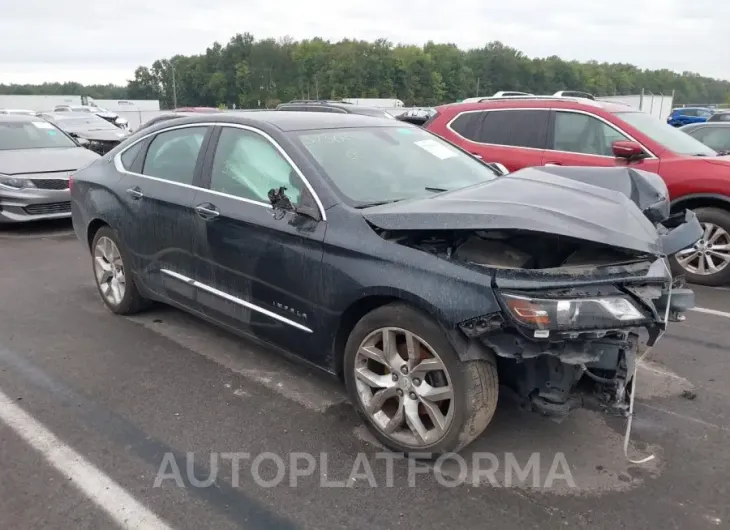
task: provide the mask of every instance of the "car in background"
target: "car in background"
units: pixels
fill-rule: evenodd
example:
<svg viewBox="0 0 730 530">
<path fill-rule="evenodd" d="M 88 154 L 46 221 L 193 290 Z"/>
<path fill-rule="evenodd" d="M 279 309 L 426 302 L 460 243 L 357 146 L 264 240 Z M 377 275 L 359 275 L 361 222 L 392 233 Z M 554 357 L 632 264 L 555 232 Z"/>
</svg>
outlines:
<svg viewBox="0 0 730 530">
<path fill-rule="evenodd" d="M 385 118 L 394 119 L 394 116 L 381 108 L 355 104 L 342 101 L 320 100 L 294 100 L 287 103 L 283 103 L 277 106 L 275 110 L 280 111 L 317 112 L 322 112 L 346 114 L 355 114 Z"/>
<path fill-rule="evenodd" d="M 614 412 L 627 415 L 640 332 L 652 346 L 669 322 L 694 305 L 692 291 L 675 286 L 664 258 L 698 240 L 702 230 L 691 211 L 669 221 L 668 191 L 655 175 L 618 168 L 537 168 L 500 176 L 474 157 L 423 129 L 394 120 L 353 114 L 270 111 L 193 116 L 159 124 L 136 134 L 104 159 L 75 174 L 72 189 L 73 227 L 86 249 L 101 300 L 113 314 L 132 314 L 156 300 L 184 309 L 226 328 L 296 356 L 343 379 L 352 403 L 381 443 L 395 451 L 439 455 L 463 448 L 485 429 L 495 413 L 500 382 L 515 389 L 527 408 L 561 417 L 580 405 L 584 390 Z"/>
<path fill-rule="evenodd" d="M 120 128 L 128 131 L 130 127 L 127 119 L 119 116 L 118 114 L 103 108 L 92 105 L 59 105 L 54 108 L 52 112 L 56 113 L 65 112 L 81 112 L 92 113 L 102 118 Z"/>
<path fill-rule="evenodd" d="M 700 107 L 682 107 L 673 109 L 671 113 L 667 119 L 667 123 L 672 126 L 678 127 L 693 123 L 701 123 L 707 121 L 713 114 L 712 109 Z"/>
<path fill-rule="evenodd" d="M 409 108 L 403 112 L 400 113 L 395 116 L 396 120 L 402 121 L 416 125 L 423 126 L 430 118 L 436 114 L 436 109 L 429 107 L 417 107 L 415 108 Z"/>
<path fill-rule="evenodd" d="M 726 155 L 730 154 L 730 121 L 722 122 L 721 121 L 713 122 L 708 122 L 698 124 L 692 124 L 681 127 L 680 130 L 688 134 L 714 150 L 720 154 Z"/>
<path fill-rule="evenodd" d="M 85 147 L 101 155 L 105 154 L 129 136 L 131 133 L 125 130 L 121 130 L 108 121 L 93 113 L 81 112 L 57 112 L 53 113 L 41 113 L 41 117 L 51 122 Z"/>
<path fill-rule="evenodd" d="M 551 165 L 574 166 L 616 166 L 633 168 L 658 173 L 667 184 L 672 200 L 672 210 L 693 209 L 705 228 L 706 237 L 695 246 L 677 257 L 673 266 L 692 282 L 707 285 L 717 285 L 730 283 L 730 157 L 724 156 L 683 132 L 648 114 L 623 105 L 580 98 L 542 97 L 488 98 L 479 103 L 445 105 L 437 108 L 437 115 L 426 124 L 426 128 L 486 161 L 500 162 L 512 172 L 526 167 Z"/>
<path fill-rule="evenodd" d="M 710 118 L 708 118 L 707 122 L 730 122 L 730 110 L 716 110 Z"/>
<path fill-rule="evenodd" d="M 38 117 L 2 114 L 0 118 L 0 224 L 70 217 L 71 211 L 69 180 L 70 175 L 98 159 L 99 155 L 81 147 L 71 138 L 48 121 Z"/>
<path fill-rule="evenodd" d="M 26 109 L 0 109 L 0 114 L 23 115 L 34 116 L 38 114 L 37 112 L 32 110 Z"/>
<path fill-rule="evenodd" d="M 215 107 L 180 107 L 172 110 L 172 112 L 177 113 L 220 113 L 224 112 L 223 110 Z"/>
</svg>

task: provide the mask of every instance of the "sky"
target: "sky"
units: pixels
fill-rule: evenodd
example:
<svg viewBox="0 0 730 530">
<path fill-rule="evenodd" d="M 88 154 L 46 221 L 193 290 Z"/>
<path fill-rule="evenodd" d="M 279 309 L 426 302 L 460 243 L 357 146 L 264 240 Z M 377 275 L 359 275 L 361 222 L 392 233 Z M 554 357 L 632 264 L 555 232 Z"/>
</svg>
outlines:
<svg viewBox="0 0 730 530">
<path fill-rule="evenodd" d="M 643 68 L 693 71 L 703 75 L 730 80 L 730 0 L 508 0 L 377 0 L 359 1 L 307 0 L 106 0 L 95 2 L 72 0 L 0 0 L 0 83 L 40 83 L 46 81 L 127 84 L 136 67 L 178 54 L 200 54 L 215 41 L 225 44 L 234 34 L 248 32 L 259 38 L 290 36 L 295 39 L 318 37 L 334 40 L 353 38 L 372 40 L 383 37 L 395 43 L 423 44 L 429 40 L 455 43 L 463 48 L 478 47 L 496 39 L 532 57 L 558 56 L 568 59 L 632 63 Z"/>
</svg>

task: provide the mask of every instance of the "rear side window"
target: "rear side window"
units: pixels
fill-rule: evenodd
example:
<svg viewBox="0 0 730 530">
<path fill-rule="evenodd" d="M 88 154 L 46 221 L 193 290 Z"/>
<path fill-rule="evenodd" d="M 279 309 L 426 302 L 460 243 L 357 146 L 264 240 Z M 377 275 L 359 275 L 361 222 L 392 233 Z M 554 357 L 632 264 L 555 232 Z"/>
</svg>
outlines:
<svg viewBox="0 0 730 530">
<path fill-rule="evenodd" d="M 159 133 L 150 144 L 145 159 L 143 170 L 142 174 L 184 184 L 192 184 L 198 155 L 208 127 L 201 126 L 178 129 Z"/>
<path fill-rule="evenodd" d="M 134 162 L 142 149 L 143 144 L 146 142 L 140 141 L 122 153 L 121 158 L 122 165 L 126 170 L 130 170 L 133 166 Z"/>
<path fill-rule="evenodd" d="M 730 112 L 721 112 L 723 113 L 718 113 L 713 115 L 710 119 L 709 121 L 726 122 L 730 122 Z"/>
<path fill-rule="evenodd" d="M 462 136 L 475 142 L 488 144 L 542 149 L 546 147 L 549 114 L 549 110 L 528 110 L 517 109 L 513 110 L 488 111 L 476 113 L 462 114 L 452 125 L 453 129 L 455 124 L 463 131 Z"/>
<path fill-rule="evenodd" d="M 689 116 L 697 116 L 699 112 L 695 109 L 682 109 L 678 111 L 679 116 L 680 115 Z"/>
<path fill-rule="evenodd" d="M 476 142 L 480 142 L 481 127 L 481 123 L 485 116 L 486 112 L 466 112 L 459 115 L 450 125 L 451 129 L 464 138 Z"/>
</svg>

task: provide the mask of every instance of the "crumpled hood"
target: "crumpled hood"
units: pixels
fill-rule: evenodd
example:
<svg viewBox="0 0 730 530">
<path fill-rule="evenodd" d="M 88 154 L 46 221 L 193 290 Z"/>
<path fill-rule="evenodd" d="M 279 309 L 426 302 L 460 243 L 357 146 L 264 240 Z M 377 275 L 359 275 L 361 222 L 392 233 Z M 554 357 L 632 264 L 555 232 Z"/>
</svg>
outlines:
<svg viewBox="0 0 730 530">
<path fill-rule="evenodd" d="M 506 229 L 550 233 L 659 256 L 663 254 L 659 235 L 653 224 L 627 195 L 618 191 L 592 185 L 578 180 L 561 177 L 540 168 L 527 168 L 484 183 L 419 199 L 406 200 L 369 208 L 362 212 L 367 221 L 379 228 L 387 230 L 495 230 Z"/>
<path fill-rule="evenodd" d="M 99 155 L 83 147 L 65 148 L 27 149 L 13 150 L 0 150 L 0 174 L 10 175 L 33 174 L 69 171 L 75 171 L 84 167 L 98 159 Z"/>
<path fill-rule="evenodd" d="M 88 140 L 105 141 L 121 141 L 130 135 L 130 133 L 116 127 L 107 129 L 94 129 L 82 128 L 64 127 L 62 123 L 58 125 L 66 132 Z"/>
</svg>

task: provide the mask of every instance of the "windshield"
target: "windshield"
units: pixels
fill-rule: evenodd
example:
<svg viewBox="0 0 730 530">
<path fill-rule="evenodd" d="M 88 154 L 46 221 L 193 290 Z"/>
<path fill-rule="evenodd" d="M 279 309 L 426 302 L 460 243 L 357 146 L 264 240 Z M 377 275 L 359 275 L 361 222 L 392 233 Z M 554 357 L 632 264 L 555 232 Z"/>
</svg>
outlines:
<svg viewBox="0 0 730 530">
<path fill-rule="evenodd" d="M 64 148 L 77 147 L 73 141 L 51 124 L 45 121 L 37 121 L 9 122 L 0 121 L 0 150 L 30 149 L 51 148 Z"/>
<path fill-rule="evenodd" d="M 323 170 L 331 182 L 353 205 L 362 207 L 373 204 L 429 196 L 435 193 L 464 187 L 492 180 L 498 177 L 489 167 L 441 139 L 417 127 L 401 127 L 396 126 L 295 131 L 290 134 L 301 143 L 305 150 Z"/>
<path fill-rule="evenodd" d="M 85 114 L 79 114 L 59 116 L 55 118 L 60 128 L 80 128 L 92 130 L 106 129 L 113 130 L 119 130 L 116 126 L 93 113 Z"/>
<path fill-rule="evenodd" d="M 667 149 L 677 154 L 697 156 L 717 156 L 716 152 L 690 136 L 684 132 L 679 130 L 649 114 L 644 112 L 617 112 L 615 115 L 647 136 Z"/>
</svg>

